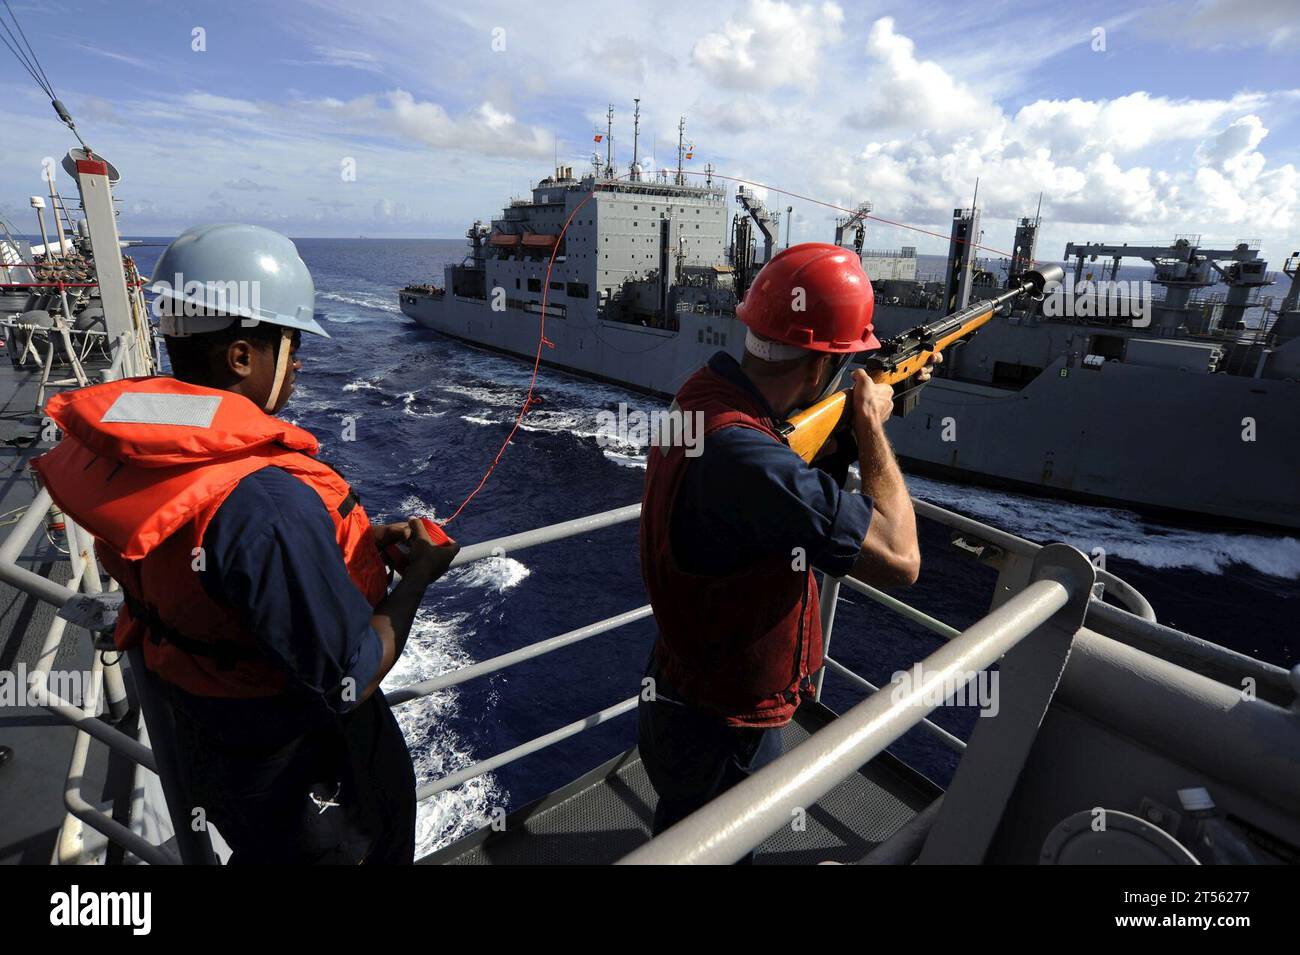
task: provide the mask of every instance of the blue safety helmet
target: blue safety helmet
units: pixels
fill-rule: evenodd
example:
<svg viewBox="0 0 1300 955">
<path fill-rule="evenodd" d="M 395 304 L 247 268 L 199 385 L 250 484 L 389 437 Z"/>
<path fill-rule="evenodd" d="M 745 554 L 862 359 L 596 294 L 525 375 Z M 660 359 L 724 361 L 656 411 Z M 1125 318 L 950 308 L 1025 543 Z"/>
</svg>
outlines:
<svg viewBox="0 0 1300 955">
<path fill-rule="evenodd" d="M 209 224 L 188 229 L 167 246 L 154 269 L 154 279 L 149 289 L 157 295 L 154 305 L 163 336 L 182 337 L 225 329 L 236 317 L 248 324 L 263 322 L 330 338 L 314 317 L 314 282 L 292 241 L 280 233 L 258 226 L 243 224 Z"/>
</svg>

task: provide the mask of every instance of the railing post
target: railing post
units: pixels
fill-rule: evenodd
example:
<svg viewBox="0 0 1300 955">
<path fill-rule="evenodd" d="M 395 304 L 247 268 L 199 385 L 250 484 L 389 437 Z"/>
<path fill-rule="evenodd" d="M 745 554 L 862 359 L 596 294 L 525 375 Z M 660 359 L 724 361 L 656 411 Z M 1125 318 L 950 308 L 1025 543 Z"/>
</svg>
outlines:
<svg viewBox="0 0 1300 955">
<path fill-rule="evenodd" d="M 1049 544 L 1035 555 L 1029 581 L 1054 580 L 1062 584 L 1070 596 L 1065 605 L 1014 647 L 1000 661 L 993 699 L 997 710 L 994 716 L 980 715 L 944 800 L 944 804 L 918 859 L 919 863 L 982 864 L 996 833 L 1062 675 L 1075 634 L 1082 628 L 1097 572 L 1091 563 L 1079 550 L 1064 544 Z"/>
<path fill-rule="evenodd" d="M 840 579 L 823 574 L 820 592 L 820 606 L 823 658 L 829 656 L 832 631 L 841 585 Z M 817 672 L 815 678 L 815 700 L 820 702 L 826 670 L 825 662 Z"/>
<path fill-rule="evenodd" d="M 827 574 L 821 574 L 820 599 L 820 610 L 823 657 L 829 656 L 833 625 L 841 587 L 840 579 L 831 577 Z M 860 493 L 861 485 L 860 475 L 851 469 L 846 476 L 844 487 L 845 493 Z M 815 676 L 815 700 L 820 702 L 826 670 L 825 663 Z"/>
</svg>

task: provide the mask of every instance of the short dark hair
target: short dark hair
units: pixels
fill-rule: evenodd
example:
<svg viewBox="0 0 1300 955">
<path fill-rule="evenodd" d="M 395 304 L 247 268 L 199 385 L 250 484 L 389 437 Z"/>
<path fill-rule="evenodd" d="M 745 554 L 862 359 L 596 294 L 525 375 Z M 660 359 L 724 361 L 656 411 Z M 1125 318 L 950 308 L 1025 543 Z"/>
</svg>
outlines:
<svg viewBox="0 0 1300 955">
<path fill-rule="evenodd" d="M 224 353 L 231 343 L 238 340 L 245 340 L 257 346 L 274 347 L 280 338 L 282 327 L 266 322 L 247 324 L 236 318 L 226 329 L 184 337 L 165 337 L 165 343 L 173 375 L 178 379 L 194 384 L 207 384 L 213 376 L 213 365 L 218 353 Z"/>
</svg>

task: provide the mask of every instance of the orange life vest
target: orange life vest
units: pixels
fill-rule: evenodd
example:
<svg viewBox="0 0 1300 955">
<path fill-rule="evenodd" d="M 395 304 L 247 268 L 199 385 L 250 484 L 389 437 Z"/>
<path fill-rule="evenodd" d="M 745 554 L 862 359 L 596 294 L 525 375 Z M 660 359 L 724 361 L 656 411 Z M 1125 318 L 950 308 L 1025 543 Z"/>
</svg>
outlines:
<svg viewBox="0 0 1300 955">
<path fill-rule="evenodd" d="M 385 597 L 389 575 L 371 536 L 369 519 L 344 478 L 317 458 L 318 442 L 309 432 L 269 415 L 241 395 L 163 377 L 126 379 L 56 395 L 47 402 L 46 413 L 65 434 L 56 448 L 32 462 L 55 503 L 96 538 L 98 559 L 123 588 L 127 599 L 117 623 L 114 640 L 121 650 L 143 645 L 146 666 L 190 694 L 206 697 L 243 698 L 271 696 L 284 691 L 285 675 L 262 653 L 241 612 L 212 600 L 200 582 L 204 562 L 203 537 L 210 520 L 241 479 L 265 467 L 279 467 L 316 491 L 333 519 L 337 541 L 353 582 L 373 606 Z"/>
</svg>

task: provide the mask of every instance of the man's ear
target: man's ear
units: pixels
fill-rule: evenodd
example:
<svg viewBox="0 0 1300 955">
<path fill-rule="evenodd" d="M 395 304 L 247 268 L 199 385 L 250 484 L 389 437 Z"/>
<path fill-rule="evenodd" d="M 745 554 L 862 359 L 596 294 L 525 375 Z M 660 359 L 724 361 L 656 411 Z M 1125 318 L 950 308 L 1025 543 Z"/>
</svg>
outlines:
<svg viewBox="0 0 1300 955">
<path fill-rule="evenodd" d="M 228 344 L 225 352 L 226 366 L 228 371 L 241 378 L 246 378 L 252 374 L 255 348 L 248 340 L 239 339 Z"/>
</svg>

